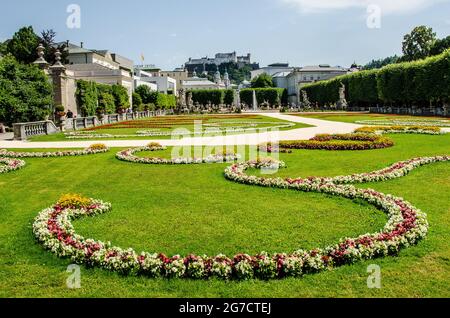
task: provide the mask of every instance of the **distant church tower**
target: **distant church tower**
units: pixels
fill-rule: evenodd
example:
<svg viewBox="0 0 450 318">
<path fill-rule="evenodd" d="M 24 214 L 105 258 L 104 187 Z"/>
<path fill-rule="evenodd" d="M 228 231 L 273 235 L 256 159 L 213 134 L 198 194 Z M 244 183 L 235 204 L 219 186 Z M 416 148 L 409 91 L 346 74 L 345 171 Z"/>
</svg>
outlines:
<svg viewBox="0 0 450 318">
<path fill-rule="evenodd" d="M 220 72 L 218 67 L 217 66 L 217 71 L 216 71 L 214 80 L 217 85 L 218 85 L 222 84 L 222 80 Z"/>
<path fill-rule="evenodd" d="M 224 79 L 224 84 L 227 89 L 230 87 L 231 87 L 231 83 L 228 72 L 226 71 L 228 70 L 225 70 Z"/>
</svg>

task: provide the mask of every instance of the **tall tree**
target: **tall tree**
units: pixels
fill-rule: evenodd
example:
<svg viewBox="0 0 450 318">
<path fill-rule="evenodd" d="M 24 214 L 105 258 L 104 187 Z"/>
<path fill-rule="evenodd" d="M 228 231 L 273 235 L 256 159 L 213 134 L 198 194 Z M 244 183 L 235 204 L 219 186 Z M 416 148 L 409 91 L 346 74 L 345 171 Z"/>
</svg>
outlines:
<svg viewBox="0 0 450 318">
<path fill-rule="evenodd" d="M 10 125 L 13 123 L 22 122 L 37 121 L 42 120 L 51 113 L 53 102 L 52 93 L 53 91 L 52 86 L 44 72 L 34 65 L 26 65 L 22 63 L 18 63 L 14 57 L 9 55 L 0 60 L 0 121 Z"/>
<path fill-rule="evenodd" d="M 374 60 L 373 60 L 367 64 L 363 67 L 364 70 L 368 70 L 381 68 L 387 65 L 396 63 L 398 62 L 400 58 L 396 55 L 382 59 Z"/>
<path fill-rule="evenodd" d="M 31 26 L 27 27 L 24 27 L 15 33 L 10 41 L 8 41 L 7 48 L 7 52 L 15 57 L 17 61 L 27 64 L 31 63 L 35 61 L 37 57 L 36 50 L 39 44 L 40 39 L 34 32 L 33 28 Z"/>
<path fill-rule="evenodd" d="M 57 33 L 52 29 L 48 29 L 50 30 L 45 30 L 41 32 L 40 42 L 42 43 L 45 48 L 45 58 L 48 63 L 53 64 L 56 62 L 55 57 L 55 53 L 57 49 L 62 53 L 61 57 L 61 61 L 64 65 L 68 63 L 68 52 L 66 43 L 58 45 L 56 42 L 56 37 Z"/>
<path fill-rule="evenodd" d="M 8 41 L 6 41 L 1 43 L 0 44 L 0 55 L 6 55 L 7 53 L 7 47 Z"/>
<path fill-rule="evenodd" d="M 427 27 L 422 25 L 414 28 L 411 33 L 404 36 L 403 47 L 403 51 L 404 55 L 402 59 L 404 61 L 412 61 L 425 58 L 430 55 L 430 51 L 436 40 L 436 34 L 431 27 Z"/>
<path fill-rule="evenodd" d="M 438 55 L 444 52 L 445 50 L 450 49 L 450 36 L 448 36 L 445 38 L 436 40 L 436 41 L 433 46 L 432 46 L 430 51 L 430 55 Z"/>
<path fill-rule="evenodd" d="M 251 87 L 254 88 L 267 88 L 274 87 L 274 85 L 272 77 L 266 73 L 263 73 L 258 76 L 254 78 L 251 82 Z"/>
</svg>

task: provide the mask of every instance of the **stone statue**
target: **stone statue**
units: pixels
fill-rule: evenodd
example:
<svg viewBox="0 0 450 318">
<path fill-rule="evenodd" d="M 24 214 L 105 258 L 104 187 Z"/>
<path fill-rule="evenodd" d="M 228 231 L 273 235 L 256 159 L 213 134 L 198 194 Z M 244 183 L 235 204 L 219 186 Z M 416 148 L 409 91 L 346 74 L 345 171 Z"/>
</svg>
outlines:
<svg viewBox="0 0 450 318">
<path fill-rule="evenodd" d="M 179 106 L 184 107 L 186 106 L 186 97 L 185 90 L 182 88 L 178 90 L 179 102 Z"/>
<path fill-rule="evenodd" d="M 302 91 L 302 104 L 303 108 L 308 109 L 312 108 L 311 107 L 311 104 L 307 95 L 307 92 L 303 90 Z"/>
<path fill-rule="evenodd" d="M 188 91 L 186 95 L 187 95 L 187 105 L 190 109 L 192 105 L 192 92 Z"/>
<path fill-rule="evenodd" d="M 342 82 L 341 85 L 339 89 L 339 100 L 336 106 L 338 110 L 339 109 L 346 109 L 348 106 L 348 104 L 346 100 L 345 93 L 345 86 Z"/>
</svg>

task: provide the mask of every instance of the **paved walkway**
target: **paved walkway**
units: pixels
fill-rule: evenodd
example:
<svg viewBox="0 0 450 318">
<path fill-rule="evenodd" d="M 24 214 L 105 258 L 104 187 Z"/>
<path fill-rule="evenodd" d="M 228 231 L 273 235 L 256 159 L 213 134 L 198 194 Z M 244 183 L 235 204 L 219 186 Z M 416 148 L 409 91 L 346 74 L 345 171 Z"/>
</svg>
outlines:
<svg viewBox="0 0 450 318">
<path fill-rule="evenodd" d="M 12 133 L 3 133 L 5 134 L 0 134 L 0 141 L 7 140 L 12 140 L 14 138 L 14 134 Z"/>
<path fill-rule="evenodd" d="M 185 138 L 178 140 L 118 140 L 84 141 L 39 142 L 7 141 L 0 140 L 0 149 L 7 148 L 16 148 L 20 149 L 33 148 L 39 149 L 48 148 L 84 148 L 95 143 L 101 143 L 105 144 L 109 147 L 138 147 L 147 145 L 150 142 L 157 142 L 165 146 L 204 145 L 253 145 L 268 142 L 272 142 L 280 140 L 303 140 L 313 138 L 316 134 L 327 133 L 349 133 L 362 126 L 360 125 L 328 121 L 316 119 L 276 113 L 261 113 L 260 115 L 283 120 L 311 125 L 315 127 L 273 132 L 258 133 L 240 134 L 226 136 Z"/>
</svg>

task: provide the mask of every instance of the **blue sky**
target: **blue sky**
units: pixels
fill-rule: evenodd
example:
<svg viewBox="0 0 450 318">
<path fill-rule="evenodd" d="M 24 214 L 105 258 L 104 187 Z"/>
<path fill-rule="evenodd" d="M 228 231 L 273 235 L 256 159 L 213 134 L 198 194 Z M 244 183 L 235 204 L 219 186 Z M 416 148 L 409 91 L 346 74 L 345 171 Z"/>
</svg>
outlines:
<svg viewBox="0 0 450 318">
<path fill-rule="evenodd" d="M 240 54 L 252 53 L 253 60 L 265 65 L 275 62 L 287 62 L 295 66 L 325 63 L 348 66 L 354 61 L 364 64 L 372 59 L 401 53 L 402 36 L 417 25 L 424 24 L 432 27 L 440 38 L 450 34 L 450 0 L 220 0 L 130 0 L 126 1 L 102 0 L 42 0 L 38 1 L 16 0 L 3 3 L 0 15 L 0 41 L 7 39 L 21 26 L 32 25 L 36 31 L 52 28 L 58 33 L 58 40 L 69 40 L 74 43 L 84 42 L 86 48 L 107 49 L 130 58 L 139 64 L 141 52 L 145 57 L 145 63 L 157 65 L 165 69 L 172 69 L 181 65 L 190 57 L 211 56 L 215 53 L 236 51 Z M 368 3 L 375 3 L 381 7 L 381 29 L 369 29 L 366 23 L 367 15 L 366 11 Z M 68 4 L 77 3 L 81 9 L 81 29 L 69 29 L 66 25 Z"/>
</svg>

